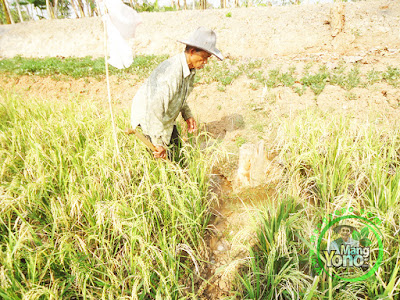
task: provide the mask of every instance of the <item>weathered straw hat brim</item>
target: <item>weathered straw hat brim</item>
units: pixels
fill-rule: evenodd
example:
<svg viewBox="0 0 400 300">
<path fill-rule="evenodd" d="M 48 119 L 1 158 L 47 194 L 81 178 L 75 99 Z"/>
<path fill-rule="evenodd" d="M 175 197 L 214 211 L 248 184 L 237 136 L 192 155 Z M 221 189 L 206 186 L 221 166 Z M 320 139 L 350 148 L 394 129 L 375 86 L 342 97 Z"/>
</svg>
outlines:
<svg viewBox="0 0 400 300">
<path fill-rule="evenodd" d="M 214 47 L 214 49 L 207 49 L 203 47 L 197 45 L 191 42 L 190 42 L 183 40 L 178 40 L 178 42 L 200 49 L 209 53 L 213 55 L 218 58 L 218 59 L 222 61 L 224 59 L 222 54 L 218 49 Z"/>
<path fill-rule="evenodd" d="M 339 233 L 341 229 L 341 228 L 346 227 L 350 228 L 351 230 L 351 232 L 356 231 L 358 230 L 354 227 L 350 225 L 339 225 L 334 228 L 333 229 L 335 233 Z"/>
</svg>

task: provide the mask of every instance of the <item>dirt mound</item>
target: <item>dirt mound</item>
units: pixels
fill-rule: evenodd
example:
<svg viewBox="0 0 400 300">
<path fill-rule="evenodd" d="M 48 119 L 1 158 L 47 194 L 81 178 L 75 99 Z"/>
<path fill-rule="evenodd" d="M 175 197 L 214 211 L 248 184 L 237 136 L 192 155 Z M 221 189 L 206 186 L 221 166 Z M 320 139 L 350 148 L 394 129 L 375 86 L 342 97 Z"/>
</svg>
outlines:
<svg viewBox="0 0 400 300">
<path fill-rule="evenodd" d="M 207 10 L 203 11 L 195 10 L 155 13 L 141 13 L 144 22 L 138 28 L 136 38 L 131 42 L 135 54 L 174 54 L 184 47 L 175 41 L 185 37 L 199 26 L 211 27 L 217 32 L 217 45 L 225 55 L 236 57 L 270 57 L 276 54 L 281 55 L 327 51 L 346 53 L 365 51 L 375 47 L 400 48 L 400 3 L 396 1 L 373 1 L 346 3 L 344 8 L 345 20 L 344 30 L 333 39 L 331 24 L 331 11 L 333 4 L 308 5 L 275 7 L 263 7 Z M 47 20 L 11 25 L 0 25 L 0 57 L 11 57 L 17 55 L 32 57 L 61 56 L 74 56 L 78 57 L 89 56 L 97 57 L 104 55 L 103 28 L 100 18 L 86 18 L 74 20 Z"/>
</svg>

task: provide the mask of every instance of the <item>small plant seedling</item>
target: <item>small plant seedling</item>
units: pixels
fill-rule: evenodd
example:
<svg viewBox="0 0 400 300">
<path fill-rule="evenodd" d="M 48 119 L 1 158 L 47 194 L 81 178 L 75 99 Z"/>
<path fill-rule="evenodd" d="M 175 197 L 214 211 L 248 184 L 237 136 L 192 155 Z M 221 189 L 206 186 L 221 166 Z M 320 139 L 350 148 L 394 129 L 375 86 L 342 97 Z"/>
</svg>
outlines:
<svg viewBox="0 0 400 300">
<path fill-rule="evenodd" d="M 371 85 L 378 82 L 382 80 L 382 73 L 378 71 L 372 70 L 371 70 L 366 74 L 367 82 L 370 86 Z"/>
<path fill-rule="evenodd" d="M 385 79 L 389 84 L 394 86 L 397 87 L 399 83 L 400 75 L 400 69 L 396 68 L 397 67 L 388 66 L 387 70 L 383 73 L 383 79 Z"/>
<path fill-rule="evenodd" d="M 261 86 L 257 83 L 250 83 L 250 88 L 253 90 L 258 90 L 260 87 Z"/>
<path fill-rule="evenodd" d="M 238 137 L 236 137 L 235 141 L 236 145 L 240 148 L 241 146 L 247 142 L 247 141 L 244 137 L 240 136 Z"/>
<path fill-rule="evenodd" d="M 348 90 L 349 90 L 356 87 L 360 84 L 361 80 L 359 68 L 355 67 L 347 74 L 344 88 L 345 88 Z"/>
<path fill-rule="evenodd" d="M 254 130 L 258 132 L 263 133 L 264 131 L 264 126 L 261 124 L 256 124 L 251 128 Z"/>
<path fill-rule="evenodd" d="M 311 88 L 315 95 L 319 95 L 324 89 L 326 84 L 330 79 L 329 77 L 330 77 L 327 69 L 324 65 L 320 67 L 318 72 L 314 74 L 312 74 L 306 73 L 300 81 L 304 86 L 307 86 Z"/>
<path fill-rule="evenodd" d="M 355 100 L 357 99 L 357 95 L 355 93 L 351 92 L 347 92 L 345 95 L 346 99 L 349 100 Z"/>
<path fill-rule="evenodd" d="M 268 72 L 268 78 L 266 82 L 266 85 L 270 88 L 272 88 L 278 86 L 279 82 L 279 78 L 280 70 L 278 69 L 273 69 Z"/>
<path fill-rule="evenodd" d="M 302 96 L 305 92 L 306 91 L 306 87 L 303 85 L 299 86 L 295 86 L 293 87 L 293 91 L 299 95 L 300 96 Z"/>
</svg>

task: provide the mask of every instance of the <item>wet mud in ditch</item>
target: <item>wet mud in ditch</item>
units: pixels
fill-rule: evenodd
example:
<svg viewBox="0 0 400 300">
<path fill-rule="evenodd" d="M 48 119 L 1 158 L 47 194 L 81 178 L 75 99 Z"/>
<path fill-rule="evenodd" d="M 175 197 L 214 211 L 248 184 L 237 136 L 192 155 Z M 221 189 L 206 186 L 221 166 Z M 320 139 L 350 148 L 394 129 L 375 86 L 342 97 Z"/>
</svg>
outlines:
<svg viewBox="0 0 400 300">
<path fill-rule="evenodd" d="M 234 296 L 233 287 L 237 274 L 243 266 L 244 267 L 249 256 L 249 249 L 256 245 L 257 239 L 257 229 L 258 227 L 257 216 L 258 209 L 270 201 L 274 201 L 275 191 L 271 186 L 262 186 L 254 188 L 248 188 L 239 192 L 235 192 L 231 183 L 224 175 L 216 173 L 213 174 L 211 179 L 212 183 L 211 190 L 218 196 L 218 201 L 212 209 L 212 216 L 208 228 L 208 233 L 205 238 L 207 249 L 201 274 L 202 282 L 198 289 L 198 295 L 203 299 L 220 299 Z"/>
</svg>

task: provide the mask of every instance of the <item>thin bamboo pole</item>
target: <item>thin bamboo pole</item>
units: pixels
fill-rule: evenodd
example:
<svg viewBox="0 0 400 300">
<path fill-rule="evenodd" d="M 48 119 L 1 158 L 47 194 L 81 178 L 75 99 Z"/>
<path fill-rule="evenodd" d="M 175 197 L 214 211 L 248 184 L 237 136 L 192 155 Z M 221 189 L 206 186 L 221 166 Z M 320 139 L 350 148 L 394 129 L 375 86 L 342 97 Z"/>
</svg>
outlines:
<svg viewBox="0 0 400 300">
<path fill-rule="evenodd" d="M 33 20 L 33 15 L 30 10 L 29 8 L 31 4 L 27 4 L 26 6 L 25 4 L 25 9 L 28 16 L 29 21 L 30 20 Z"/>
<path fill-rule="evenodd" d="M 54 13 L 53 9 L 49 0 L 46 0 L 46 9 L 48 14 L 51 19 L 55 19 Z"/>
<path fill-rule="evenodd" d="M 54 0 L 53 13 L 55 19 L 59 18 L 58 17 L 58 0 Z"/>
<path fill-rule="evenodd" d="M 76 16 L 76 18 L 80 18 L 78 11 L 76 7 L 76 5 L 74 1 L 75 0 L 71 0 L 71 2 L 70 2 Z"/>
<path fill-rule="evenodd" d="M 24 20 L 21 12 L 21 8 L 19 2 L 19 0 L 17 0 L 15 1 L 19 17 L 20 21 L 20 22 L 24 22 Z"/>
<path fill-rule="evenodd" d="M 81 16 L 82 18 L 86 16 L 84 10 L 84 6 L 82 0 L 77 0 L 79 10 L 81 14 Z"/>
</svg>

